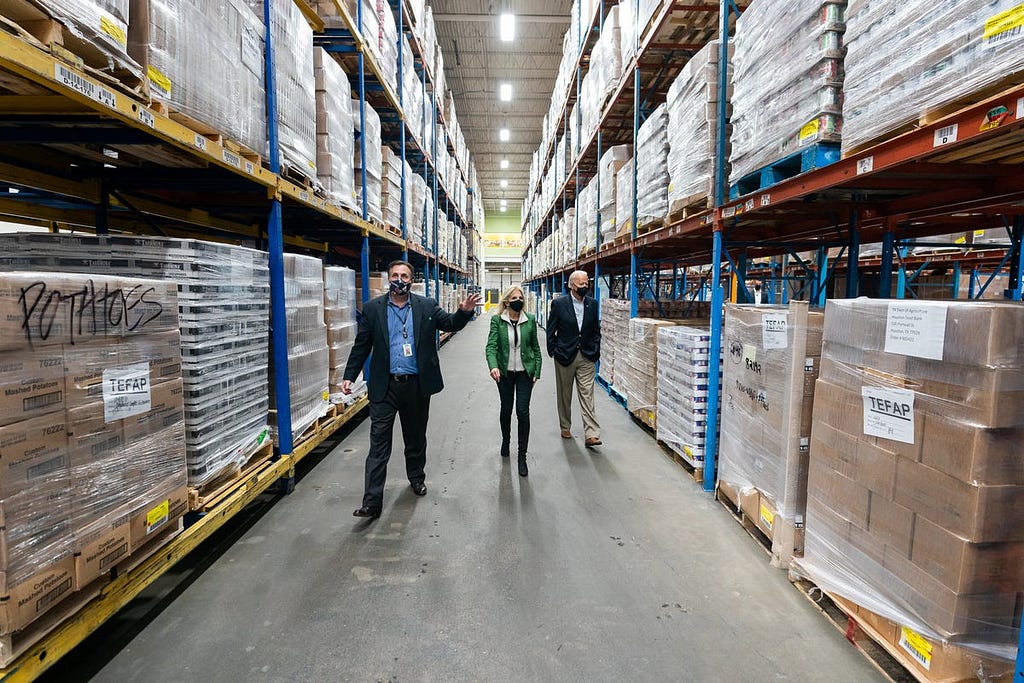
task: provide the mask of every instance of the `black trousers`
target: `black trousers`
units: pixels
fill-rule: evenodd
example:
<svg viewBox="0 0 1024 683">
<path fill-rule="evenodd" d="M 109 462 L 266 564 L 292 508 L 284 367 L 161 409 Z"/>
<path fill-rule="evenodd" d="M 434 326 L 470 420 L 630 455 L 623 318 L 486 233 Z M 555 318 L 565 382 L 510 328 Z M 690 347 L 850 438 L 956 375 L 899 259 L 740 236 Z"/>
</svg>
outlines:
<svg viewBox="0 0 1024 683">
<path fill-rule="evenodd" d="M 525 371 L 503 373 L 497 384 L 500 400 L 500 425 L 503 442 L 509 442 L 511 430 L 511 418 L 514 404 L 517 419 L 518 431 L 518 454 L 527 454 L 530 429 L 530 401 L 534 382 L 532 377 Z"/>
<path fill-rule="evenodd" d="M 390 378 L 387 393 L 384 400 L 370 403 L 370 445 L 365 467 L 365 481 L 363 505 L 372 508 L 382 508 L 388 461 L 391 455 L 396 412 L 400 419 L 405 450 L 406 470 L 410 483 L 424 482 L 425 478 L 424 470 L 427 444 L 426 431 L 428 421 L 430 397 L 421 394 L 418 378 L 412 377 L 402 383 Z"/>
</svg>

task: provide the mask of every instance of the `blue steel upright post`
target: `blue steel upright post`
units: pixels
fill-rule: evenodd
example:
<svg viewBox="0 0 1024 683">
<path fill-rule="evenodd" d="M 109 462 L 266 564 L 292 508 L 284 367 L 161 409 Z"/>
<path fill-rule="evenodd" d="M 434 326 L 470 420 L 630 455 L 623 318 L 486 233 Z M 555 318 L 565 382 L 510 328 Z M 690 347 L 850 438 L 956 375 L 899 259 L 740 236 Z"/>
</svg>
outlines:
<svg viewBox="0 0 1024 683">
<path fill-rule="evenodd" d="M 634 157 L 632 185 L 633 192 L 632 203 L 632 217 L 630 255 L 630 318 L 638 317 L 638 310 L 639 294 L 637 285 L 638 267 L 635 246 L 638 230 L 638 147 L 637 143 L 639 130 L 640 88 L 641 81 L 640 70 L 640 36 L 641 28 L 639 24 L 640 10 L 640 0 L 636 0 L 635 7 L 635 16 L 638 22 L 634 37 L 634 55 L 637 63 L 634 69 L 634 93 L 633 140 Z"/>
<path fill-rule="evenodd" d="M 272 339 L 275 399 L 277 417 L 279 450 L 281 454 L 291 454 L 293 450 L 290 402 L 286 303 L 285 296 L 283 224 L 281 198 L 277 195 L 272 199 L 268 223 L 268 244 L 271 303 Z M 280 174 L 280 156 L 278 129 L 272 17 L 272 0 L 264 0 L 265 44 L 265 82 L 270 172 Z"/>
<path fill-rule="evenodd" d="M 397 17 L 398 30 L 397 47 L 398 52 L 397 67 L 400 131 L 401 160 L 400 219 L 401 232 L 403 241 L 402 259 L 408 261 L 407 229 L 406 224 L 406 154 L 406 121 L 404 111 L 404 84 L 403 57 L 404 33 L 403 0 L 399 0 L 397 4 L 398 8 Z"/>
<path fill-rule="evenodd" d="M 860 234 L 858 222 L 858 212 L 855 210 L 851 212 L 850 225 L 850 237 L 848 246 L 847 265 L 846 298 L 850 299 L 858 297 L 859 292 L 859 274 L 858 269 L 860 250 Z"/>
</svg>

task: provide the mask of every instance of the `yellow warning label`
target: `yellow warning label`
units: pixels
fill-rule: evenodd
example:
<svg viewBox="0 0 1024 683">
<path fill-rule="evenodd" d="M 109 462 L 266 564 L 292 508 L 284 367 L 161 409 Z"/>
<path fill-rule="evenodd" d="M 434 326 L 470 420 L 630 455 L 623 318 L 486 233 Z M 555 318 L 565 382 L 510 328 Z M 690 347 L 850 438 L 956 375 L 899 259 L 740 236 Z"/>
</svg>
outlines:
<svg viewBox="0 0 1024 683">
<path fill-rule="evenodd" d="M 322 397 L 324 401 L 329 401 L 330 397 L 329 391 L 325 391 L 323 392 L 322 393 Z"/>
<path fill-rule="evenodd" d="M 955 243 L 958 244 L 965 244 L 966 242 L 966 237 L 964 236 L 960 236 L 955 239 Z"/>
<path fill-rule="evenodd" d="M 689 457 L 693 458 L 693 451 L 691 447 L 687 445 L 684 445 L 683 449 L 685 454 Z"/>
<path fill-rule="evenodd" d="M 973 234 L 975 238 L 976 237 L 983 237 L 985 233 L 985 230 L 974 230 Z"/>
<path fill-rule="evenodd" d="M 988 40 L 1005 33 L 1021 28 L 1024 24 L 1024 4 L 1019 5 L 994 16 L 986 20 L 983 39 Z"/>
<path fill-rule="evenodd" d="M 818 119 L 814 119 L 802 127 L 799 134 L 799 138 L 801 142 L 817 136 L 820 130 L 820 123 Z"/>
<path fill-rule="evenodd" d="M 769 529 L 773 529 L 774 518 L 774 514 L 762 503 L 759 508 L 759 514 L 760 518 L 766 525 Z"/>
<path fill-rule="evenodd" d="M 169 78 L 153 66 L 151 64 L 147 69 L 147 75 L 149 79 L 153 84 L 167 95 L 171 95 L 172 84 Z"/>
<path fill-rule="evenodd" d="M 113 18 L 107 15 L 102 15 L 100 22 L 101 31 L 113 39 L 123 47 L 127 47 L 127 37 L 125 25 Z"/>
<path fill-rule="evenodd" d="M 147 513 L 147 528 L 150 529 L 162 522 L 166 520 L 169 515 L 169 500 L 165 500 Z"/>
<path fill-rule="evenodd" d="M 926 639 L 915 631 L 905 626 L 901 628 L 900 645 L 923 667 L 929 671 L 932 658 L 932 644 Z"/>
</svg>

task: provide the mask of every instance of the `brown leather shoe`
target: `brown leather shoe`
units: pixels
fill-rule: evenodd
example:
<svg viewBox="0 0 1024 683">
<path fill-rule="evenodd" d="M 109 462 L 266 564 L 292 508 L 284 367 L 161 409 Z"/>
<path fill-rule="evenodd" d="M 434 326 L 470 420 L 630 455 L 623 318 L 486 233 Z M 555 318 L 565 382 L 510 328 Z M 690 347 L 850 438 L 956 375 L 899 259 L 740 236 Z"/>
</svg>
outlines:
<svg viewBox="0 0 1024 683">
<path fill-rule="evenodd" d="M 357 517 L 374 519 L 380 517 L 382 510 L 379 508 L 372 508 L 364 505 L 353 512 L 353 516 Z"/>
<path fill-rule="evenodd" d="M 571 439 L 572 435 L 570 430 L 563 430 L 565 429 L 561 430 L 561 438 L 566 439 Z"/>
<path fill-rule="evenodd" d="M 602 441 L 596 437 L 590 437 L 585 440 L 585 448 L 592 448 L 597 446 L 602 445 Z"/>
</svg>

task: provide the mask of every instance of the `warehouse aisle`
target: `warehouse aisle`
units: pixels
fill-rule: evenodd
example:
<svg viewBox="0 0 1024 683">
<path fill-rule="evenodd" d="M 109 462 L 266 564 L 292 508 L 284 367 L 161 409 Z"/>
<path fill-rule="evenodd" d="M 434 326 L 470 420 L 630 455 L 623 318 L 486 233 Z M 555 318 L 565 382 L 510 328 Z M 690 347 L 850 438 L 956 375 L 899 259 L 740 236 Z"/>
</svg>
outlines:
<svg viewBox="0 0 1024 683">
<path fill-rule="evenodd" d="M 789 585 L 785 573 L 773 569 L 742 529 L 601 392 L 597 407 L 606 446 L 596 455 L 585 451 L 577 424 L 573 442 L 558 438 L 550 359 L 534 394 L 531 475 L 524 481 L 498 456 L 497 395 L 483 360 L 486 319 L 471 324 L 441 351 L 447 388 L 432 404 L 426 498 L 415 498 L 405 480 L 400 451 L 392 461 L 383 517 L 369 524 L 350 515 L 360 505 L 368 420 L 300 482 L 294 494 L 279 501 L 101 671 L 97 681 L 604 681 L 879 681 L 870 665 Z"/>
</svg>

